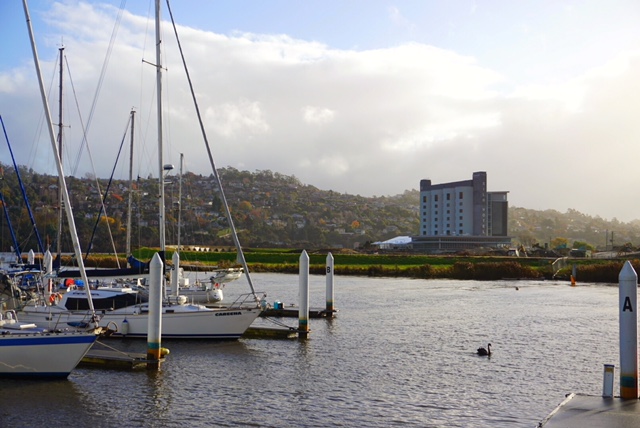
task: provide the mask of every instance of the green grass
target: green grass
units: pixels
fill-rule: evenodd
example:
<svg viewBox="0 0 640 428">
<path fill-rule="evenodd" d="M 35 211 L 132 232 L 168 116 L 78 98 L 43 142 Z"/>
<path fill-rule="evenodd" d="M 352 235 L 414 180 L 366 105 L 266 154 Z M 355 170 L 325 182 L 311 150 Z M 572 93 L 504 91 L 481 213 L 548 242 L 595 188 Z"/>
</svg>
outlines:
<svg viewBox="0 0 640 428">
<path fill-rule="evenodd" d="M 332 253 L 334 260 L 334 272 L 339 275 L 351 275 L 393 277 L 468 279 L 489 280 L 510 278 L 551 279 L 553 275 L 552 267 L 553 259 L 545 258 L 484 257 L 374 254 L 356 254 L 338 251 Z M 245 258 L 252 272 L 271 272 L 298 273 L 301 249 L 270 249 L 260 248 L 244 250 Z M 625 260 L 575 259 L 570 259 L 567 266 L 556 274 L 557 278 L 568 279 L 576 266 L 578 282 L 615 282 Z M 186 267 L 190 265 L 202 269 L 214 267 L 228 267 L 236 264 L 236 251 L 205 252 L 181 251 L 180 256 L 181 264 Z M 327 251 L 309 253 L 310 273 L 323 274 L 326 269 Z M 149 261 L 158 249 L 144 248 L 135 252 L 136 258 Z M 634 259 L 632 263 L 637 272 L 640 268 L 640 261 Z M 171 261 L 173 250 L 167 250 L 166 260 Z M 105 267 L 106 262 L 101 261 L 98 267 Z"/>
</svg>

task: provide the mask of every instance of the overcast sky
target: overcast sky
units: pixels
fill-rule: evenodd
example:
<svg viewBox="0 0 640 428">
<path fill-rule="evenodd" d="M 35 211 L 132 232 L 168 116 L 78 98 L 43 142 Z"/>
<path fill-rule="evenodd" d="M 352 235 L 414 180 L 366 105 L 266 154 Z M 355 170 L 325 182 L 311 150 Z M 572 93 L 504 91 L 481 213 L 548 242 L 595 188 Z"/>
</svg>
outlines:
<svg viewBox="0 0 640 428">
<path fill-rule="evenodd" d="M 534 209 L 575 209 L 589 215 L 628 222 L 640 218 L 640 25 L 640 4 L 637 0 L 601 1 L 527 0 L 517 1 L 253 0 L 174 0 L 171 4 L 216 165 L 250 171 L 271 170 L 323 189 L 365 196 L 395 195 L 419 187 L 420 179 L 431 179 L 433 184 L 470 179 L 474 171 L 488 172 L 488 190 L 509 191 L 510 205 Z M 66 175 L 109 177 L 115 167 L 117 178 L 128 178 L 128 136 L 124 137 L 131 108 L 137 110 L 134 174 L 146 177 L 158 172 L 155 84 L 155 57 L 153 1 L 28 1 L 45 83 L 49 89 L 54 122 L 58 122 L 58 48 L 65 46 L 64 119 Z M 43 112 L 21 1 L 0 1 L 0 111 L 17 163 L 41 172 L 55 174 L 51 144 L 43 124 Z M 211 170 L 166 8 L 163 0 L 163 86 L 165 138 L 164 162 L 179 166 L 179 153 L 184 153 L 186 171 L 209 175 Z M 0 139 L 1 162 L 12 163 L 4 138 Z M 81 120 L 89 124 L 84 148 Z M 127 139 L 117 164 L 116 159 L 123 138 Z"/>
</svg>

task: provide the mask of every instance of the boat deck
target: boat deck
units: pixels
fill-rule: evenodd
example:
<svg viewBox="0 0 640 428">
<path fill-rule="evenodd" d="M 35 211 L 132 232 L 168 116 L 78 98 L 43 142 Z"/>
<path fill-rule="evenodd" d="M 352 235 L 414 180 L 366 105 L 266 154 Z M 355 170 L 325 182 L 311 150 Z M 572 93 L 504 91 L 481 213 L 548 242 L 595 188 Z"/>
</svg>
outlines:
<svg viewBox="0 0 640 428">
<path fill-rule="evenodd" d="M 570 394 L 550 415 L 538 424 L 538 428 L 614 428 L 628 428 L 640 426 L 640 400 L 635 399 L 607 398 L 577 394 Z"/>
</svg>

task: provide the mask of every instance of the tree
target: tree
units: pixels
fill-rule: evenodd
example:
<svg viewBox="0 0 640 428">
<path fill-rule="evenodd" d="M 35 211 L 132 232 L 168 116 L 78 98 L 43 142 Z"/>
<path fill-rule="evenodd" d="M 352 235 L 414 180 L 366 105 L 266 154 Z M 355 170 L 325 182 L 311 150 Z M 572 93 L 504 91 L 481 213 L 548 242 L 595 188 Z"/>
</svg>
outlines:
<svg viewBox="0 0 640 428">
<path fill-rule="evenodd" d="M 559 249 L 568 248 L 568 239 L 563 237 L 556 237 L 558 238 L 553 238 L 551 241 L 551 247 L 555 249 Z"/>
</svg>

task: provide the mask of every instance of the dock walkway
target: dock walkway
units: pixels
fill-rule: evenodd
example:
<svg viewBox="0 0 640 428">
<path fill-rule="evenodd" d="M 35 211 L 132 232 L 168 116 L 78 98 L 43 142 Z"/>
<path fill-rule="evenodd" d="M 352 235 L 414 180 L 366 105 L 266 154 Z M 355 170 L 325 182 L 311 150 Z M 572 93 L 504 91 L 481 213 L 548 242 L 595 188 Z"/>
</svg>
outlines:
<svg viewBox="0 0 640 428">
<path fill-rule="evenodd" d="M 542 421 L 538 424 L 538 428 L 633 428 L 640 427 L 640 400 L 635 399 L 607 398 L 572 393 Z"/>
</svg>

